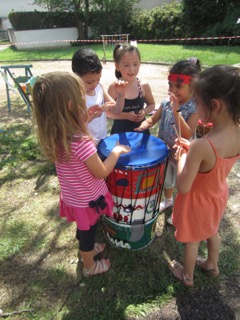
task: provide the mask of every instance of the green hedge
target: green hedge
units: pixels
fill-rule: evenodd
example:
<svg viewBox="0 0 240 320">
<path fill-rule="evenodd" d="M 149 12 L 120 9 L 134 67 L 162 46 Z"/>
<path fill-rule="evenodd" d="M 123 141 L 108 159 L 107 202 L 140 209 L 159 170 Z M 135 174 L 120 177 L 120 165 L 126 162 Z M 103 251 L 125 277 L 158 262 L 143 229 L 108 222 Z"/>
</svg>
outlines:
<svg viewBox="0 0 240 320">
<path fill-rule="evenodd" d="M 44 29 L 59 28 L 76 27 L 76 17 L 74 13 L 64 12 L 41 12 L 36 11 L 32 12 L 11 12 L 8 17 L 14 29 L 18 31 L 25 30 L 35 30 Z M 81 19 L 80 15 L 78 19 Z"/>
<path fill-rule="evenodd" d="M 195 37 L 205 37 L 240 36 L 240 24 L 236 23 L 238 18 L 240 18 L 240 4 L 236 5 L 229 3 L 227 7 L 225 17 L 211 25 L 211 19 L 208 24 L 201 25 L 201 28 L 196 26 L 197 22 L 193 24 L 186 13 L 183 9 L 183 3 L 173 2 L 172 3 L 163 5 L 163 6 L 155 8 L 149 11 L 139 9 L 135 10 L 129 23 L 129 30 L 132 39 L 140 40 L 161 39 L 167 39 Z M 191 44 L 202 44 L 201 40 L 195 40 L 193 41 L 172 41 L 162 42 L 160 43 Z M 213 45 L 226 45 L 229 40 L 213 40 L 205 41 L 204 44 Z M 232 39 L 230 43 L 238 45 L 240 44 L 240 39 Z"/>
</svg>

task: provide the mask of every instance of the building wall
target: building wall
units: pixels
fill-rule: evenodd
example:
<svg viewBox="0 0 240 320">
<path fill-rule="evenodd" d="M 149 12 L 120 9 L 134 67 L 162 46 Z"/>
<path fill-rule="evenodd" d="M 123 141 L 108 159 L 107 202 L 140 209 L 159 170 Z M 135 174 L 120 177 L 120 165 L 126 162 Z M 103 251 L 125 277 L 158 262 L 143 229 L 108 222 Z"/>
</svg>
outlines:
<svg viewBox="0 0 240 320">
<path fill-rule="evenodd" d="M 140 2 L 139 3 L 134 5 L 135 8 L 139 8 L 147 10 L 151 10 L 153 8 L 162 6 L 164 4 L 170 3 L 174 1 L 172 0 L 140 0 Z M 176 2 L 180 1 L 181 0 L 176 0 Z"/>
</svg>

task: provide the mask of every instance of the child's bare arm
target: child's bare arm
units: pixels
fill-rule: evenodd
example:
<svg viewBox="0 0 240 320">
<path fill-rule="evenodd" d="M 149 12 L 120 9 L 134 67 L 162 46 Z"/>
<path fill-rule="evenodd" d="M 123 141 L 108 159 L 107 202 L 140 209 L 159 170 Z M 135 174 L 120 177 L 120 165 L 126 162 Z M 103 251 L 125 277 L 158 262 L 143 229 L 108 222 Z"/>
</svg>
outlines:
<svg viewBox="0 0 240 320">
<path fill-rule="evenodd" d="M 103 161 L 100 158 L 97 153 L 97 152 L 88 158 L 85 162 L 88 168 L 91 172 L 96 178 L 103 179 L 107 177 L 114 168 L 118 159 L 119 158 L 121 154 L 128 153 L 131 151 L 131 148 L 127 146 L 123 145 L 121 145 L 117 143 L 108 157 Z"/>
<path fill-rule="evenodd" d="M 195 179 L 198 172 L 201 164 L 204 160 L 205 155 L 202 149 L 202 141 L 198 140 L 194 140 L 189 144 L 189 140 L 181 139 L 177 148 L 175 157 L 178 161 L 178 167 L 176 185 L 178 192 L 185 193 L 189 192 Z M 186 145 L 189 145 L 189 149 L 187 151 Z"/>
<path fill-rule="evenodd" d="M 134 130 L 136 131 L 143 131 L 154 126 L 161 118 L 162 110 L 162 106 L 160 106 L 158 110 L 150 117 L 143 121 L 139 127 Z"/>
<path fill-rule="evenodd" d="M 155 102 L 150 85 L 147 83 L 146 83 L 142 85 L 144 94 L 144 96 L 146 103 L 146 107 L 144 109 L 145 115 L 146 115 L 154 110 L 155 106 Z"/>
</svg>

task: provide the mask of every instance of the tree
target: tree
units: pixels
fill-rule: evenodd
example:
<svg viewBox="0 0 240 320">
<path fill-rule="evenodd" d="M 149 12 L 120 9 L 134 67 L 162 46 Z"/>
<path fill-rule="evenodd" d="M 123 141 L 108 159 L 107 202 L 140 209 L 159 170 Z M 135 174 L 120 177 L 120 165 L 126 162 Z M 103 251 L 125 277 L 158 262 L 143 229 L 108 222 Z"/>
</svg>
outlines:
<svg viewBox="0 0 240 320">
<path fill-rule="evenodd" d="M 227 13 L 227 4 L 232 1 L 224 0 L 201 0 L 203 1 L 195 0 L 183 0 L 183 12 L 185 16 L 186 22 L 191 28 L 195 34 L 199 36 L 205 32 L 208 26 L 213 25 L 220 21 L 224 19 Z"/>
<path fill-rule="evenodd" d="M 78 29 L 78 39 L 83 39 L 85 35 L 87 39 L 88 19 L 89 18 L 85 16 L 85 23 L 80 19 L 80 15 L 85 6 L 86 10 L 85 11 L 88 15 L 89 1 L 90 0 L 34 0 L 34 4 L 36 4 L 42 7 L 47 9 L 49 11 L 60 11 L 75 12 L 76 26 Z"/>
<path fill-rule="evenodd" d="M 66 11 L 75 13 L 76 21 L 76 25 L 78 28 L 79 39 L 83 38 L 88 39 L 88 32 L 89 20 L 90 12 L 94 17 L 94 27 L 97 34 L 113 32 L 114 33 L 118 33 L 120 28 L 122 31 L 126 30 L 130 17 L 131 13 L 133 9 L 133 4 L 138 2 L 141 0 L 34 0 L 34 4 L 41 6 L 49 11 Z M 80 18 L 81 14 L 84 17 L 82 22 Z"/>
<path fill-rule="evenodd" d="M 134 3 L 138 3 L 140 0 L 91 0 L 91 8 L 95 13 L 95 17 L 93 25 L 96 35 L 103 34 L 107 34 L 126 33 L 127 31 L 131 16 L 133 12 L 133 7 Z"/>
</svg>

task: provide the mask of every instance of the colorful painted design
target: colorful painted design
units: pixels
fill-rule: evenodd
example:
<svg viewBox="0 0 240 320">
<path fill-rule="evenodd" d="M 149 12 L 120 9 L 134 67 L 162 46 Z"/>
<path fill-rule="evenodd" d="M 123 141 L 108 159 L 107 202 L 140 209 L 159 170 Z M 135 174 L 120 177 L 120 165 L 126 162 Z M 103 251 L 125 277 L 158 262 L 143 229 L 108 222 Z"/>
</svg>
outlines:
<svg viewBox="0 0 240 320">
<path fill-rule="evenodd" d="M 131 151 L 129 154 L 120 156 L 115 168 L 106 180 L 110 192 L 111 192 L 115 205 L 113 211 L 113 218 L 104 217 L 104 233 L 109 243 L 118 248 L 133 250 L 141 249 L 151 243 L 154 238 L 155 234 L 156 221 L 159 214 L 159 208 L 169 154 L 169 150 L 165 143 L 160 139 L 153 136 L 142 133 L 130 132 L 123 132 L 125 133 L 115 134 L 108 137 L 99 144 L 98 151 L 102 159 L 106 158 L 118 141 L 131 147 Z"/>
<path fill-rule="evenodd" d="M 104 234 L 109 243 L 117 248 L 132 250 L 142 249 L 148 245 L 153 241 L 155 237 L 156 222 L 158 216 L 156 216 L 152 219 L 148 221 L 144 224 L 124 225 L 118 223 L 112 219 L 108 217 L 104 216 L 103 223 L 103 228 Z"/>
</svg>

